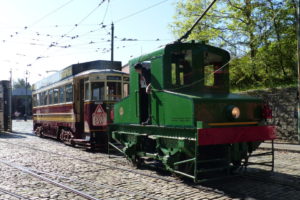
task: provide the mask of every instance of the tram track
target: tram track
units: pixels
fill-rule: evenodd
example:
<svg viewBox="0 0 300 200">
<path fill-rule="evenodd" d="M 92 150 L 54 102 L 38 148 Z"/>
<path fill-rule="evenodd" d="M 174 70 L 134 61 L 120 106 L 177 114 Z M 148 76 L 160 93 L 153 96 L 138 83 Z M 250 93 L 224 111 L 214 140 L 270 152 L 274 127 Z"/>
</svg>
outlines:
<svg viewBox="0 0 300 200">
<path fill-rule="evenodd" d="M 246 185 L 250 183 L 254 185 L 256 184 L 265 187 L 272 184 L 277 185 L 276 187 L 287 188 L 294 191 L 296 190 L 300 191 L 300 184 L 295 185 L 295 186 L 288 182 L 282 182 L 278 179 L 274 181 L 265 173 L 263 177 L 258 176 L 254 176 L 255 173 L 251 172 L 247 172 L 245 176 L 239 175 L 234 177 L 230 177 L 226 178 L 222 181 L 225 185 L 218 187 L 219 183 L 217 182 L 213 183 L 213 185 L 204 183 L 205 184 L 198 185 L 188 181 L 187 184 L 191 187 L 199 190 L 200 191 L 217 194 L 219 197 L 226 196 L 229 194 L 233 194 L 236 196 L 242 197 L 245 193 L 249 194 L 250 189 L 245 188 L 241 191 L 237 190 L 233 190 L 227 185 L 226 180 L 233 183 L 239 184 L 239 180 L 244 181 Z M 101 166 L 103 166 L 105 170 L 106 168 L 136 174 L 147 177 L 163 180 L 167 182 L 183 183 L 185 181 L 181 179 L 177 179 L 167 178 L 145 173 L 138 170 L 130 169 L 123 167 L 126 162 L 125 159 L 120 159 L 123 157 L 118 157 L 115 159 L 109 159 L 107 155 L 95 154 L 97 156 L 97 160 L 103 158 L 102 163 L 95 161 L 91 160 L 91 158 L 80 158 L 76 157 L 76 152 L 70 151 L 72 155 L 65 155 L 60 152 L 59 148 L 54 150 L 47 150 L 40 148 L 36 145 L 31 144 L 27 142 L 17 143 L 9 141 L 1 141 L 0 139 L 0 143 L 5 143 L 13 146 L 20 147 L 32 150 L 36 152 L 44 152 L 50 155 L 77 160 L 82 162 L 89 163 Z M 111 185 L 112 187 L 111 191 L 120 192 L 132 196 L 134 191 L 131 186 L 127 187 L 126 183 L 122 184 L 103 185 L 101 184 L 96 187 L 102 188 L 104 190 L 108 190 Z M 59 174 L 51 173 L 44 171 L 33 170 L 40 175 L 48 175 L 46 176 L 54 177 L 68 181 L 75 182 L 76 180 Z M 147 193 L 137 194 L 137 196 L 150 199 L 157 199 L 157 194 L 151 195 L 152 193 L 144 191 Z M 284 166 L 277 165 L 276 169 L 281 173 L 288 167 Z M 91 182 L 84 180 L 77 180 L 77 181 L 90 186 L 95 186 Z M 259 188 L 255 188 L 254 191 L 259 191 Z M 48 146 L 45 142 L 44 146 Z M 111 160 L 111 164 L 107 161 Z M 54 143 L 54 141 L 50 141 Z M 242 191 L 245 190 L 246 192 Z"/>
<path fill-rule="evenodd" d="M 114 166 L 107 164 L 89 160 L 80 158 L 73 156 L 63 154 L 51 151 L 49 151 L 41 149 L 34 147 L 27 146 L 19 143 L 18 144 L 10 142 L 4 141 L 0 141 L 0 143 L 4 143 L 12 145 L 14 145 L 25 148 L 50 154 L 61 157 L 63 157 L 76 160 L 83 162 L 97 165 L 105 167 L 112 169 L 126 172 L 136 174 L 147 177 L 163 180 L 167 182 L 171 182 L 180 183 L 182 182 L 178 180 L 174 180 L 167 178 L 155 175 L 153 175 L 141 172 L 141 171 L 136 170 L 122 167 Z"/>
<path fill-rule="evenodd" d="M 99 199 L 94 197 L 86 193 L 80 191 L 68 186 L 53 180 L 46 177 L 40 175 L 32 171 L 25 167 L 17 165 L 7 161 L 0 159 L 0 163 L 4 164 L 8 166 L 18 170 L 22 172 L 30 175 L 44 181 L 56 186 L 57 186 L 75 194 L 89 200 L 101 200 Z"/>
<path fill-rule="evenodd" d="M 167 182 L 181 183 L 183 182 L 177 179 L 175 180 L 167 178 L 149 174 L 136 170 L 122 167 L 114 166 L 107 164 L 80 158 L 74 156 L 68 155 L 63 154 L 55 152 L 42 149 L 34 147 L 28 146 L 21 144 L 18 143 L 18 144 L 10 142 L 4 141 L 0 141 L 0 143 L 4 143 L 21 147 L 29 149 L 46 153 L 61 157 L 69 158 L 72 159 L 87 163 L 93 164 L 109 168 L 110 169 L 118 170 L 123 171 L 148 177 L 163 180 Z M 283 166 L 284 167 L 276 166 L 276 169 L 280 169 L 282 168 L 286 169 L 289 167 Z M 126 162 L 122 162 L 122 164 L 129 164 Z M 115 162 L 119 162 L 119 159 L 118 161 L 114 161 L 113 158 L 111 160 Z"/>
<path fill-rule="evenodd" d="M 14 197 L 21 200 L 30 200 L 30 198 L 26 197 L 23 196 L 16 193 L 12 192 L 8 190 L 6 190 L 2 188 L 0 188 L 0 193 L 9 195 L 10 196 Z"/>
<path fill-rule="evenodd" d="M 134 192 L 127 189 L 122 188 L 115 186 L 102 183 L 97 184 L 90 181 L 76 179 L 74 178 L 70 178 L 59 174 L 47 172 L 42 171 L 29 168 L 22 166 L 0 159 L 0 163 L 4 164 L 15 169 L 39 179 L 56 186 L 60 188 L 64 189 L 77 195 L 89 200 L 101 200 L 82 191 L 76 189 L 63 183 L 51 178 L 50 178 L 46 176 L 54 177 L 57 179 L 62 179 L 67 181 L 70 183 L 82 185 L 86 186 L 90 186 L 88 188 L 94 187 L 96 192 L 99 188 L 109 190 L 113 192 L 117 192 L 128 195 L 150 199 L 159 200 L 157 199 L 161 200 L 163 198 L 159 198 L 153 195 L 148 194 L 144 192 Z M 0 188 L 0 192 L 2 192 L 10 195 L 20 199 L 28 200 L 31 198 L 24 197 L 17 194 Z"/>
</svg>

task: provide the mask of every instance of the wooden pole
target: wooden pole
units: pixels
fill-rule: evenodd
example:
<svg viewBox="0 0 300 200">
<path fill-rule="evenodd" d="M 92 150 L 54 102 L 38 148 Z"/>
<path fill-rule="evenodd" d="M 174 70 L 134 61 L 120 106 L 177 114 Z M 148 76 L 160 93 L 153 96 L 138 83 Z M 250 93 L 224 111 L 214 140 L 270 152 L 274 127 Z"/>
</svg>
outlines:
<svg viewBox="0 0 300 200">
<path fill-rule="evenodd" d="M 298 88 L 297 95 L 298 107 L 297 109 L 298 113 L 297 117 L 298 121 L 298 142 L 300 145 L 300 101 L 299 103 L 300 99 L 300 0 L 297 0 L 297 20 L 296 18 L 297 24 L 297 46 L 298 64 Z"/>
</svg>

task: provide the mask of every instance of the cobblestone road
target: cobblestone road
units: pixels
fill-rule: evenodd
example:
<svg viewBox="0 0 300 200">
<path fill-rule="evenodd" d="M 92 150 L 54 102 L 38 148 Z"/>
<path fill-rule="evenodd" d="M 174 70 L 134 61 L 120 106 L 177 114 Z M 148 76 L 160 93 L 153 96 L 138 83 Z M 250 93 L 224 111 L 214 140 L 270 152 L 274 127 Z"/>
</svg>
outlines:
<svg viewBox="0 0 300 200">
<path fill-rule="evenodd" d="M 111 159 L 105 154 L 87 152 L 81 149 L 70 147 L 51 139 L 44 139 L 36 137 L 32 133 L 32 122 L 14 121 L 13 126 L 14 133 L 2 133 L 0 136 L 0 165 L 1 179 L 0 188 L 0 199 L 73 199 L 77 200 L 89 198 L 74 193 L 67 189 L 59 186 L 59 184 L 63 184 L 95 199 L 219 199 L 300 199 L 300 164 L 299 153 L 283 152 L 276 152 L 275 173 L 269 173 L 265 171 L 249 168 L 249 176 L 241 177 L 234 177 L 220 181 L 196 185 L 190 182 L 186 182 L 173 176 L 166 176 L 152 170 L 138 170 L 133 167 L 123 158 L 118 158 Z M 55 183 L 49 183 L 38 178 L 37 176 L 41 176 L 50 179 Z M 25 173 L 24 170 L 30 171 L 31 174 Z M 257 176 L 263 177 L 263 179 L 257 178 Z M 14 196 L 8 192 L 14 193 Z"/>
</svg>

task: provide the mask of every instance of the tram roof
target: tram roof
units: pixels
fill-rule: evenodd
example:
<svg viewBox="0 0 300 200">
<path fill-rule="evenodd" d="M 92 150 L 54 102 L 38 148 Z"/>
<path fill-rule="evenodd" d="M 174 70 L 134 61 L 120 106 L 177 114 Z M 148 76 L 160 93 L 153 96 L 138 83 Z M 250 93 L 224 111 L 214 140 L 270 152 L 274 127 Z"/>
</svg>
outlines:
<svg viewBox="0 0 300 200">
<path fill-rule="evenodd" d="M 121 70 L 121 62 L 119 61 L 113 61 L 101 60 L 97 60 L 95 61 L 85 62 L 83 63 L 73 64 L 49 76 L 39 81 L 34 84 L 36 90 L 43 88 L 55 83 L 72 77 L 83 72 L 96 69 L 99 70 L 108 70 L 106 69 L 113 70 Z"/>
<path fill-rule="evenodd" d="M 84 76 L 86 75 L 97 74 L 101 73 L 102 74 L 123 74 L 121 75 L 125 74 L 129 74 L 121 71 L 110 69 L 98 70 L 100 69 L 94 69 L 92 70 L 88 70 L 80 73 L 75 76 L 76 77 Z"/>
</svg>

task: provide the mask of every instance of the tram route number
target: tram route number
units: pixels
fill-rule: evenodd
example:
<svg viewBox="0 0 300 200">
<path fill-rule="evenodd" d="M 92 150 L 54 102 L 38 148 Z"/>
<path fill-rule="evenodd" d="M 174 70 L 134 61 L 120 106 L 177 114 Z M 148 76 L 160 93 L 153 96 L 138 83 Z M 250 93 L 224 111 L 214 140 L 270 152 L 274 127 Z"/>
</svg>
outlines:
<svg viewBox="0 0 300 200">
<path fill-rule="evenodd" d="M 101 104 L 99 104 L 96 109 L 94 113 L 92 115 L 92 125 L 95 126 L 103 126 L 107 125 L 107 114 L 102 107 Z"/>
</svg>

